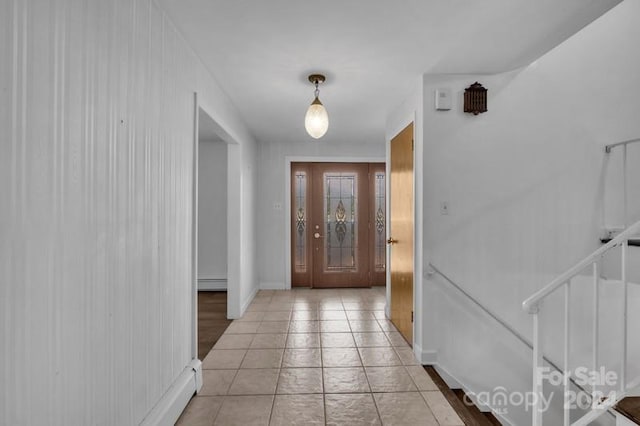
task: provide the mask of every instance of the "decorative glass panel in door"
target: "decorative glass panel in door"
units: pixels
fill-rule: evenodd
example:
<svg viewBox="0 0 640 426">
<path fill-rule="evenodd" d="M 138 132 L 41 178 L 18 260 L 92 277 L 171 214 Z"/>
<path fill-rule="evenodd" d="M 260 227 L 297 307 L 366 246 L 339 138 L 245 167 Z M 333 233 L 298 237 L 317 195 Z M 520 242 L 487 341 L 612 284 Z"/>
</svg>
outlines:
<svg viewBox="0 0 640 426">
<path fill-rule="evenodd" d="M 306 272 L 307 264 L 306 248 L 307 250 L 306 239 L 307 228 L 306 221 L 307 210 L 306 201 L 306 186 L 307 176 L 305 171 L 300 171 L 295 174 L 296 183 L 295 181 L 296 191 L 294 202 L 294 206 L 296 218 L 295 227 L 295 256 L 294 263 L 296 272 Z"/>
<path fill-rule="evenodd" d="M 310 209 L 309 208 L 310 202 L 309 197 L 310 187 L 311 171 L 310 164 L 306 163 L 292 163 L 291 184 L 291 210 L 292 214 L 291 223 L 291 243 L 292 251 L 291 255 L 292 269 L 292 286 L 309 286 L 312 278 L 311 255 L 310 250 L 311 244 L 309 224 Z"/>
<path fill-rule="evenodd" d="M 386 279 L 386 222 L 387 218 L 386 209 L 386 181 L 385 164 L 381 163 L 371 163 L 369 167 L 370 190 L 369 193 L 370 203 L 369 222 L 370 233 L 371 285 L 385 285 Z"/>
<path fill-rule="evenodd" d="M 324 248 L 325 252 L 325 271 L 347 271 L 351 272 L 357 270 L 357 238 L 358 224 L 356 219 L 357 207 L 356 193 L 358 182 L 358 174 L 353 172 L 341 173 L 330 173 L 323 173 L 324 186 L 323 191 L 325 217 L 324 218 L 325 240 Z"/>
</svg>

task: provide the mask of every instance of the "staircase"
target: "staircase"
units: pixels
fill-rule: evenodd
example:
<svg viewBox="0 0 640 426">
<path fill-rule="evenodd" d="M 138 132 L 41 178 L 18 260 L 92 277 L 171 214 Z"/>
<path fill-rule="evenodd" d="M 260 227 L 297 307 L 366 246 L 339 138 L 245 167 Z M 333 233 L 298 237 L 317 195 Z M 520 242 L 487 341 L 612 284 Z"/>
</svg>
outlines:
<svg viewBox="0 0 640 426">
<path fill-rule="evenodd" d="M 630 348 L 630 336 L 638 336 L 636 329 L 629 333 L 629 324 L 637 324 L 638 320 L 630 321 L 628 316 L 637 314 L 640 306 L 639 286 L 630 282 L 629 272 L 634 263 L 628 259 L 639 254 L 630 252 L 629 246 L 639 246 L 640 221 L 628 227 L 629 213 L 627 174 L 627 145 L 640 141 L 640 138 L 606 146 L 606 152 L 610 153 L 614 147 L 622 147 L 623 203 L 624 225 L 621 232 L 608 231 L 601 241 L 604 245 L 523 302 L 523 309 L 531 315 L 533 322 L 533 360 L 532 367 L 533 389 L 532 395 L 537 397 L 532 410 L 532 426 L 550 425 L 543 398 L 559 390 L 562 397 L 557 405 L 563 408 L 562 425 L 567 426 L 591 425 L 614 417 L 616 426 L 640 424 L 640 368 L 637 354 L 629 356 L 637 347 Z M 545 361 L 547 357 L 563 360 L 558 363 L 564 371 L 553 378 L 545 368 Z M 616 279 L 607 279 L 603 271 L 607 257 L 617 257 Z M 593 379 L 582 382 L 579 390 L 574 386 L 581 371 Z M 586 404 L 577 403 L 582 396 Z"/>
<path fill-rule="evenodd" d="M 624 426 L 640 424 L 640 397 L 626 397 L 615 406 L 617 422 L 617 426 Z M 627 185 L 627 145 L 638 142 L 638 139 L 622 142 L 621 143 L 607 146 L 605 150 L 608 155 L 617 146 L 624 145 L 623 158 L 623 181 L 624 205 L 625 223 L 627 220 L 628 214 Z M 628 246 L 640 247 L 640 238 L 631 238 L 628 242 Z M 608 243 L 616 235 L 609 235 L 601 240 L 602 243 Z"/>
<path fill-rule="evenodd" d="M 640 397 L 627 397 L 617 404 L 617 406 L 615 407 L 617 419 L 617 426 L 622 426 L 635 425 L 640 424 Z"/>
<path fill-rule="evenodd" d="M 544 368 L 543 351 L 555 349 L 560 340 L 563 360 L 560 364 L 565 372 L 562 378 L 564 401 L 564 425 L 587 425 L 611 410 L 639 386 L 640 380 L 627 381 L 629 375 L 628 350 L 629 282 L 627 278 L 628 240 L 640 231 L 640 222 L 637 222 L 526 300 L 522 307 L 533 316 L 533 395 L 539 396 L 533 409 L 532 425 L 539 426 L 543 424 L 544 411 L 542 401 L 551 378 Z M 600 352 L 604 350 L 600 342 L 603 338 L 600 323 L 605 314 L 611 316 L 615 305 L 620 311 L 618 328 L 621 338 L 617 350 L 618 360 L 600 359 Z M 605 310 L 599 306 L 605 303 L 602 289 L 604 284 L 600 269 L 602 259 L 617 247 L 621 250 L 620 280 L 607 281 L 607 297 L 614 292 L 619 300 L 609 300 Z M 574 407 L 577 398 L 585 396 L 572 388 L 570 377 L 575 376 L 579 368 L 590 374 L 601 372 L 599 379 L 591 383 L 582 383 L 589 392 L 590 406 L 584 414 Z M 586 301 L 590 301 L 591 339 L 581 338 L 572 333 L 572 310 L 584 311 Z M 576 356 L 571 357 L 573 343 L 592 355 L 587 364 L 583 358 L 576 362 Z M 551 322 L 555 328 L 549 327 L 549 321 L 543 322 L 544 301 L 549 304 L 546 315 L 556 319 Z M 550 346 L 550 336 L 544 336 L 545 331 L 552 336 L 558 327 L 562 327 Z M 611 373 L 616 378 L 609 381 L 602 379 Z M 590 273 L 590 279 L 582 275 L 587 269 Z M 560 304 L 560 289 L 564 293 Z M 611 331 L 615 331 L 615 327 L 606 327 Z M 583 348 L 588 342 L 589 348 Z"/>
</svg>

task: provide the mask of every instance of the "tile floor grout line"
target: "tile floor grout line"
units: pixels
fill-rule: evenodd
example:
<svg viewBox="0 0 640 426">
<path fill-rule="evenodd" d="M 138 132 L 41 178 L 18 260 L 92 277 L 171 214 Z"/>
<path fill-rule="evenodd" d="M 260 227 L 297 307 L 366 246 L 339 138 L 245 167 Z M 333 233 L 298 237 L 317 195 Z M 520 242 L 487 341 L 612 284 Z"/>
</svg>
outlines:
<svg viewBox="0 0 640 426">
<path fill-rule="evenodd" d="M 325 426 L 327 425 L 327 418 L 326 399 L 325 394 L 326 396 L 326 391 L 324 375 L 325 368 L 324 365 L 324 361 L 322 355 L 323 346 L 322 341 L 322 337 L 319 333 L 320 357 L 320 361 L 322 380 L 322 394 L 323 408 L 324 422 Z"/>
<path fill-rule="evenodd" d="M 324 332 L 326 335 L 337 334 L 344 334 L 349 336 L 356 351 L 361 368 L 365 376 L 366 382 L 369 388 L 369 392 L 335 392 L 336 395 L 355 395 L 360 394 L 369 395 L 373 400 L 378 418 L 378 422 L 382 420 L 381 413 L 381 408 L 374 397 L 374 393 L 366 368 L 362 353 L 363 348 L 368 348 L 367 351 L 374 355 L 377 349 L 390 347 L 394 350 L 390 351 L 399 359 L 400 364 L 396 366 L 380 365 L 381 368 L 397 367 L 402 366 L 404 371 L 410 378 L 416 390 L 397 392 L 391 390 L 378 392 L 381 394 L 415 394 L 416 392 L 421 394 L 420 400 L 426 405 L 433 416 L 433 411 L 419 388 L 415 378 L 409 373 L 409 367 L 414 366 L 413 362 L 408 364 L 400 356 L 400 350 L 405 348 L 402 346 L 395 346 L 389 337 L 393 330 L 387 323 L 383 326 L 383 319 L 375 317 L 371 320 L 367 315 L 360 314 L 356 315 L 351 315 L 352 319 L 347 316 L 347 312 L 344 300 L 342 298 L 341 303 L 343 308 L 339 310 L 333 309 L 328 309 L 320 310 L 320 302 L 313 302 L 317 309 L 309 311 L 316 313 L 308 315 L 317 319 L 304 318 L 299 321 L 317 321 L 318 327 L 317 332 L 321 379 L 324 422 L 325 425 L 329 423 L 328 413 L 326 404 L 328 395 L 334 395 L 328 393 L 326 388 L 325 371 L 328 367 L 325 364 L 323 354 L 325 349 L 330 349 L 324 345 L 322 337 L 323 333 L 320 329 L 321 321 L 344 321 L 344 319 L 334 319 L 340 317 L 340 315 L 334 314 L 321 314 L 321 312 L 344 312 L 349 331 L 335 331 L 329 328 Z M 268 334 L 273 334 L 273 330 L 278 327 L 269 330 L 270 327 L 261 328 L 265 322 L 279 321 L 283 315 L 277 314 L 266 316 L 266 312 L 284 312 L 269 309 L 280 309 L 284 306 L 276 306 L 286 304 L 290 305 L 286 332 L 280 334 L 284 334 L 284 343 L 282 348 L 274 348 L 282 351 L 278 371 L 273 398 L 269 415 L 269 423 L 273 420 L 276 399 L 282 371 L 285 367 L 285 351 L 298 348 L 295 346 L 288 349 L 287 344 L 291 336 L 298 333 L 293 333 L 292 324 L 294 320 L 294 308 L 296 302 L 302 300 L 302 298 L 294 297 L 275 299 L 274 295 L 267 297 L 260 297 L 260 305 L 264 305 L 261 309 L 265 309 L 265 317 L 259 322 L 258 329 L 253 333 L 247 333 L 252 335 L 239 366 L 235 372 L 234 377 L 223 399 L 228 399 L 231 386 L 242 368 L 241 367 L 250 350 L 259 350 L 264 348 L 251 348 L 252 344 L 258 336 Z M 388 346 L 361 346 L 356 343 L 354 333 L 354 323 L 360 331 L 356 333 L 364 334 L 380 332 L 387 342 Z M 377 303 L 372 299 L 364 298 L 353 298 L 351 295 L 348 303 L 353 303 L 353 312 L 360 312 L 373 310 L 373 312 L 379 311 L 369 305 Z M 332 307 L 329 303 L 334 303 L 333 307 L 337 306 L 334 298 L 325 303 L 325 307 Z M 312 392 L 297 392 L 290 395 L 299 395 L 316 394 Z M 308 328 L 301 326 L 299 330 L 312 335 L 317 333 L 308 333 Z M 303 348 L 312 351 L 314 345 L 304 344 Z M 220 414 L 222 409 L 219 409 L 213 418 L 214 423 Z M 366 330 L 376 323 L 380 330 L 372 329 Z M 351 346 L 338 346 L 332 349 L 346 349 Z M 300 368 L 315 368 L 315 365 L 308 365 Z M 338 365 L 334 368 L 348 368 L 349 366 Z M 371 321 L 370 326 L 361 321 Z M 308 298 L 303 300 L 310 303 Z M 264 320 L 269 317 L 271 321 Z M 312 300 L 323 300 L 322 298 Z M 386 353 L 389 349 L 385 349 Z"/>
<path fill-rule="evenodd" d="M 357 344 L 357 342 L 355 342 L 355 337 L 352 336 L 356 345 L 356 349 L 362 365 L 362 369 L 366 378 L 368 387 L 369 387 L 369 394 L 376 408 L 376 412 L 378 416 L 378 418 L 381 424 L 382 424 L 382 418 L 378 404 L 377 404 L 373 393 L 373 389 L 370 382 L 365 365 L 364 366 L 364 361 L 361 356 L 359 348 Z"/>
</svg>

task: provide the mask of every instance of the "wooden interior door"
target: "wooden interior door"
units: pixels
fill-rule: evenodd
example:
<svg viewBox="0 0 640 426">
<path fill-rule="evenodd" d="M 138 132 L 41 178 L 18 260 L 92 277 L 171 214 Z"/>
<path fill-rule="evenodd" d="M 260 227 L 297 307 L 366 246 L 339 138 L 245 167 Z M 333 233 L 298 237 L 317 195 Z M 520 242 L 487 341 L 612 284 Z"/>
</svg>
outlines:
<svg viewBox="0 0 640 426">
<path fill-rule="evenodd" d="M 413 156 L 413 122 L 391 140 L 390 169 L 390 226 L 388 243 L 390 247 L 391 309 L 391 320 L 408 342 L 413 343 L 413 316 L 414 248 L 414 212 L 413 189 L 414 179 Z"/>
</svg>

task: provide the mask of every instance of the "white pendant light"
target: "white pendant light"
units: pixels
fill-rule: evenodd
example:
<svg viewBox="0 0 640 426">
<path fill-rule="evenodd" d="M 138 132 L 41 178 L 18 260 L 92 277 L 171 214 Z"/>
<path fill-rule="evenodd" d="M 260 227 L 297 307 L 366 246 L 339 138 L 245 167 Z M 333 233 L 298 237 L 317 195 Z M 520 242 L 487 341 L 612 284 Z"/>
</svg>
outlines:
<svg viewBox="0 0 640 426">
<path fill-rule="evenodd" d="M 325 75 L 313 74 L 309 76 L 309 81 L 314 84 L 316 88 L 314 93 L 315 97 L 314 101 L 312 102 L 307 111 L 305 117 L 305 128 L 309 135 L 315 139 L 319 139 L 327 132 L 329 123 L 327 111 L 319 99 L 319 93 L 318 84 L 325 82 Z"/>
</svg>

